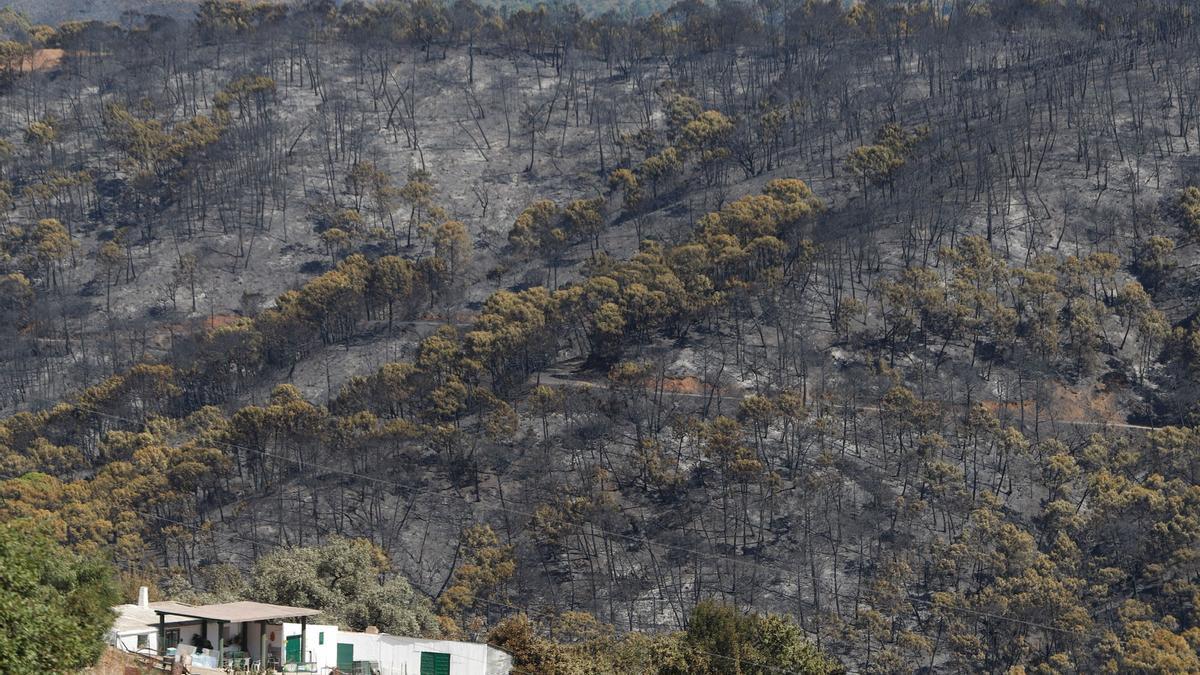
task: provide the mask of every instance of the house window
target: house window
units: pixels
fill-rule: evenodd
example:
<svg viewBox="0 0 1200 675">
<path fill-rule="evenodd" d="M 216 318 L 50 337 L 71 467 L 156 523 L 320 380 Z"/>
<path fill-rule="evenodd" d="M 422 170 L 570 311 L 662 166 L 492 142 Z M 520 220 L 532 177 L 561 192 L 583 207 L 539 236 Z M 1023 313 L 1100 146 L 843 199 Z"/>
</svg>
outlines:
<svg viewBox="0 0 1200 675">
<path fill-rule="evenodd" d="M 420 675 L 450 675 L 450 655 L 446 653 L 422 652 L 421 656 Z"/>
<path fill-rule="evenodd" d="M 323 645 L 324 643 L 324 633 L 325 632 L 321 631 L 318 634 L 318 645 Z"/>
<path fill-rule="evenodd" d="M 168 629 L 165 632 L 165 642 L 164 647 L 168 649 L 170 648 L 177 647 L 180 642 L 180 632 L 178 628 Z"/>
<path fill-rule="evenodd" d="M 148 648 L 149 642 L 149 634 L 140 634 L 136 636 L 136 646 L 138 650 Z"/>
</svg>

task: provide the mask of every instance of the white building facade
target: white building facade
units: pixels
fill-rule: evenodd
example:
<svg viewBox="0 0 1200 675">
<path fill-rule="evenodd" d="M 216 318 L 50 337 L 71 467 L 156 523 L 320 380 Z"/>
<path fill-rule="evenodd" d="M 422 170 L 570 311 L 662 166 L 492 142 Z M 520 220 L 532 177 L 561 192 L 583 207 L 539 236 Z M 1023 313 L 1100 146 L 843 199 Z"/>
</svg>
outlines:
<svg viewBox="0 0 1200 675">
<path fill-rule="evenodd" d="M 148 595 L 143 587 L 137 603 L 114 607 L 117 617 L 107 639 L 110 643 L 125 651 L 172 656 L 183 651 L 194 665 L 216 668 L 236 666 L 241 659 L 247 667 L 326 675 L 334 672 L 358 675 L 509 675 L 512 668 L 511 655 L 485 644 L 416 638 L 384 634 L 341 631 L 337 625 L 308 623 L 309 615 L 316 619 L 317 610 L 243 602 L 196 606 L 173 602 L 148 602 Z M 304 616 L 300 622 L 274 617 Z"/>
<path fill-rule="evenodd" d="M 340 632 L 338 637 L 339 647 L 346 656 L 351 648 L 353 661 L 364 661 L 376 666 L 380 675 L 508 675 L 512 668 L 512 657 L 505 652 L 485 644 L 416 638 L 383 634 Z"/>
</svg>

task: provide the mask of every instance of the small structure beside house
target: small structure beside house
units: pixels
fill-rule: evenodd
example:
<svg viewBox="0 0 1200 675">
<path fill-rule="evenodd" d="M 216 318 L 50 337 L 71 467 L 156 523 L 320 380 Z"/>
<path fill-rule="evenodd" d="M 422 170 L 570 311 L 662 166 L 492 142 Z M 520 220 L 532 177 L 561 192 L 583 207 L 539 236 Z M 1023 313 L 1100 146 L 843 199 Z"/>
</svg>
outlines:
<svg viewBox="0 0 1200 675">
<path fill-rule="evenodd" d="M 512 668 L 512 657 L 505 652 L 485 644 L 442 640 L 433 640 L 375 633 L 340 632 L 338 638 L 339 662 L 364 661 L 377 665 L 377 672 L 384 675 L 508 675 Z"/>
<path fill-rule="evenodd" d="M 157 616 L 151 608 L 148 598 L 148 589 L 144 586 L 139 589 L 137 604 L 124 604 L 112 608 L 117 615 L 108 635 L 108 643 L 129 652 L 156 653 L 158 644 L 155 625 Z"/>
<path fill-rule="evenodd" d="M 117 617 L 109 634 L 109 642 L 127 651 L 161 655 L 190 654 L 193 665 L 218 669 L 253 671 L 268 670 L 325 674 L 334 672 L 375 675 L 509 675 L 512 667 L 511 655 L 484 644 L 397 636 L 373 632 L 342 631 L 337 625 L 309 623 L 309 619 L 320 614 L 319 610 L 245 601 L 195 606 L 176 602 L 149 602 L 147 589 L 141 588 L 137 603 L 114 606 Z"/>
</svg>

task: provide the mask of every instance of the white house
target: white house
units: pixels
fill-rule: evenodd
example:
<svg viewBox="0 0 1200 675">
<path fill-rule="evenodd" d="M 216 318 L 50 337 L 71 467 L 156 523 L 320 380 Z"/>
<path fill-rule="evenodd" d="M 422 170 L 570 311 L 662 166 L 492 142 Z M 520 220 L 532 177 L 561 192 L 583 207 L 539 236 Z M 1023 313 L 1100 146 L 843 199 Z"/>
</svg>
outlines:
<svg viewBox="0 0 1200 675">
<path fill-rule="evenodd" d="M 172 655 L 181 651 L 190 652 L 194 664 L 214 668 L 238 665 L 276 666 L 289 663 L 305 664 L 315 672 L 328 672 L 337 666 L 335 639 L 337 625 L 308 624 L 308 618 L 320 614 L 319 610 L 251 602 L 224 603 L 196 606 L 170 601 L 149 603 L 146 589 L 141 589 L 138 604 L 114 607 L 117 616 L 109 635 L 109 642 L 126 650 Z"/>
<path fill-rule="evenodd" d="M 318 610 L 250 602 L 237 602 L 195 606 L 174 602 L 149 602 L 146 588 L 141 588 L 137 604 L 114 606 L 117 617 L 109 634 L 109 642 L 127 651 L 169 655 L 197 648 L 191 657 L 194 665 L 218 668 L 244 666 L 323 675 L 334 672 L 376 675 L 509 675 L 513 664 L 509 654 L 483 644 L 342 631 L 336 625 L 307 623 L 309 618 L 320 614 Z"/>
</svg>

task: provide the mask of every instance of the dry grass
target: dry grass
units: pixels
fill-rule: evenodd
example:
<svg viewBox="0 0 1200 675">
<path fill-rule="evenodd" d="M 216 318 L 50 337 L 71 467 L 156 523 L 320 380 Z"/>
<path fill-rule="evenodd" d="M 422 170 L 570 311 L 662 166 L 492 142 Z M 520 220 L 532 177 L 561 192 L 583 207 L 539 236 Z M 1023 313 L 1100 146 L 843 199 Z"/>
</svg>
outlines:
<svg viewBox="0 0 1200 675">
<path fill-rule="evenodd" d="M 145 672 L 138 665 L 136 661 L 131 655 L 109 646 L 102 655 L 100 660 L 95 666 L 81 671 L 81 675 L 141 675 Z"/>
</svg>

